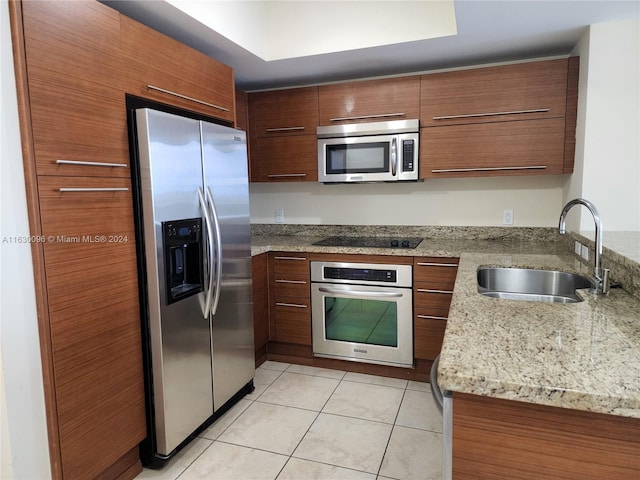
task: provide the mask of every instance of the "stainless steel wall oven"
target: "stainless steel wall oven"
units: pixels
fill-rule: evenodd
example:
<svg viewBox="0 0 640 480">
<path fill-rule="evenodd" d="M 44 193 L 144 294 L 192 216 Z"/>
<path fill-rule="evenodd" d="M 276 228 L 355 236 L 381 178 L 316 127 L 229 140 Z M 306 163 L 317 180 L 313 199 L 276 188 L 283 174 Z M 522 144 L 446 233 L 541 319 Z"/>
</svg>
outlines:
<svg viewBox="0 0 640 480">
<path fill-rule="evenodd" d="M 412 265 L 402 265 L 329 262 L 311 262 L 312 330 L 314 355 L 324 357 L 403 367 L 413 367 L 412 282 Z"/>
</svg>

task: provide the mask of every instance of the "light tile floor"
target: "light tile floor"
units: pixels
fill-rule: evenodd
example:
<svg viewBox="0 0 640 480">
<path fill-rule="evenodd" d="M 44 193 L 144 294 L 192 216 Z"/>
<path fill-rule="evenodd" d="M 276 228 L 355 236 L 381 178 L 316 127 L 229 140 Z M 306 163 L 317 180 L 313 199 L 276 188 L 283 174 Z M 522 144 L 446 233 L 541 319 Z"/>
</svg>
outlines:
<svg viewBox="0 0 640 480">
<path fill-rule="evenodd" d="M 188 480 L 276 480 L 350 479 L 359 480 L 393 479 L 400 480 L 426 480 L 442 478 L 442 438 L 441 417 L 433 402 L 427 383 L 409 381 L 268 361 L 255 371 L 255 392 L 242 399 L 159 471 L 145 469 L 138 479 Z"/>
</svg>

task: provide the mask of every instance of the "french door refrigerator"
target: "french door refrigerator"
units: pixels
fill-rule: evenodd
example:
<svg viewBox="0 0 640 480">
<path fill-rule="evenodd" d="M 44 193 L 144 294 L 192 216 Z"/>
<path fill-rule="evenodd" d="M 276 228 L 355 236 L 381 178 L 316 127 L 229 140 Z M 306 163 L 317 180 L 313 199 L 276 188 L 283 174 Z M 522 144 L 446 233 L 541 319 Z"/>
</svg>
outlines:
<svg viewBox="0 0 640 480">
<path fill-rule="evenodd" d="M 136 193 L 136 212 L 141 301 L 143 317 L 144 352 L 148 434 L 140 449 L 143 465 L 158 469 L 199 431 L 208 425 L 241 396 L 253 390 L 254 362 L 250 237 L 246 132 L 219 125 L 146 108 L 134 110 L 134 139 L 137 149 L 133 177 Z"/>
</svg>

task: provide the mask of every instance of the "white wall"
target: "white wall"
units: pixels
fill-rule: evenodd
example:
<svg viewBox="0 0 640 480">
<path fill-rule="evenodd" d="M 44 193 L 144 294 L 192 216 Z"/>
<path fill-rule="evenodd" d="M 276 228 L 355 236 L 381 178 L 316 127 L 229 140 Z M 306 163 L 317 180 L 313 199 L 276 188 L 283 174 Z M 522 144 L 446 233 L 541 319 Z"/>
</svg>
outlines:
<svg viewBox="0 0 640 480">
<path fill-rule="evenodd" d="M 592 25 L 572 53 L 581 57 L 575 174 L 567 178 L 563 195 L 565 201 L 578 197 L 583 197 L 593 202 L 599 210 L 605 231 L 640 231 L 640 23 L 636 21 L 622 22 Z M 585 208 L 579 213 L 569 214 L 567 226 L 573 230 L 594 230 L 593 220 Z"/>
<path fill-rule="evenodd" d="M 328 185 L 308 182 L 269 184 L 250 184 L 251 223 L 275 223 L 275 209 L 284 209 L 285 223 L 304 224 L 408 225 L 487 226 L 502 226 L 503 211 L 511 208 L 514 212 L 514 226 L 550 227 L 556 226 L 561 208 L 563 175 L 553 176 L 450 179 L 425 180 L 419 183 Z"/>
<path fill-rule="evenodd" d="M 1 27 L 1 105 L 0 180 L 1 217 L 0 230 L 1 242 L 0 285 L 0 349 L 3 382 L 0 399 L 2 410 L 0 417 L 2 447 L 0 479 L 50 479 L 50 472 L 41 364 L 30 245 L 26 243 L 13 243 L 12 238 L 28 236 L 29 232 L 19 129 L 7 1 L 0 1 Z"/>
</svg>

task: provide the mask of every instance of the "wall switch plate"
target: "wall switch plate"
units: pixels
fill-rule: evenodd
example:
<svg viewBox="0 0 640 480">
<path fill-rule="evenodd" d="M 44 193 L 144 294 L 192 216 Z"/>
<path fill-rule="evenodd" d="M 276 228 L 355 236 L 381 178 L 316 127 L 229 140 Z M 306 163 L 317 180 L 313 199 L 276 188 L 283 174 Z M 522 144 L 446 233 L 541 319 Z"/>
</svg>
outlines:
<svg viewBox="0 0 640 480">
<path fill-rule="evenodd" d="M 580 242 L 576 241 L 575 242 L 574 253 L 579 256 L 581 255 L 582 249 L 582 245 Z"/>
<path fill-rule="evenodd" d="M 514 215 L 514 213 L 512 209 L 507 209 L 503 211 L 503 225 L 513 225 Z"/>
<path fill-rule="evenodd" d="M 581 250 L 581 254 L 580 254 L 583 259 L 587 261 L 589 260 L 589 250 L 587 246 L 586 245 L 582 245 Z"/>
<path fill-rule="evenodd" d="M 284 218 L 284 210 L 282 209 L 276 209 L 275 212 L 275 219 L 276 223 L 284 223 L 285 219 Z"/>
</svg>

